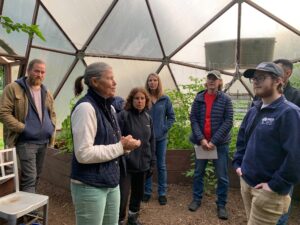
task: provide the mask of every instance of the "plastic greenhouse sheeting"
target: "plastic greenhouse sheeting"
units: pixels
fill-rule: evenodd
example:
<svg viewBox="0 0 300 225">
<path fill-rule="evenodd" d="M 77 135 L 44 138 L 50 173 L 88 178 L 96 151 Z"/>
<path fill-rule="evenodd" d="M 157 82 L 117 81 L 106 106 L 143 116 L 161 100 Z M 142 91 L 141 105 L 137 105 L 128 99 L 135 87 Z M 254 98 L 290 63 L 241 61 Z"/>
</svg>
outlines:
<svg viewBox="0 0 300 225">
<path fill-rule="evenodd" d="M 69 112 L 69 103 L 73 96 L 73 83 L 77 76 L 82 75 L 86 65 L 94 62 L 103 61 L 109 63 L 113 68 L 117 83 L 117 95 L 126 96 L 132 87 L 144 85 L 147 75 L 152 72 L 160 73 L 165 89 L 173 89 L 190 82 L 189 76 L 204 78 L 208 70 L 217 69 L 221 71 L 227 92 L 232 95 L 251 94 L 251 86 L 246 79 L 239 77 L 245 68 L 252 67 L 262 61 L 271 61 L 277 58 L 287 58 L 296 63 L 300 61 L 300 22 L 298 12 L 300 2 L 292 0 L 246 0 L 242 1 L 232 0 L 191 0 L 187 1 L 177 0 L 168 1 L 160 0 L 52 0 L 2 0 L 0 4 L 1 15 L 9 16 L 16 22 L 38 24 L 46 39 L 46 43 L 36 37 L 32 40 L 25 34 L 15 32 L 8 34 L 0 27 L 0 57 L 6 57 L 9 63 L 15 61 L 12 70 L 12 80 L 19 76 L 25 75 L 27 61 L 37 57 L 46 61 L 47 69 L 45 84 L 54 93 L 59 125 Z"/>
</svg>

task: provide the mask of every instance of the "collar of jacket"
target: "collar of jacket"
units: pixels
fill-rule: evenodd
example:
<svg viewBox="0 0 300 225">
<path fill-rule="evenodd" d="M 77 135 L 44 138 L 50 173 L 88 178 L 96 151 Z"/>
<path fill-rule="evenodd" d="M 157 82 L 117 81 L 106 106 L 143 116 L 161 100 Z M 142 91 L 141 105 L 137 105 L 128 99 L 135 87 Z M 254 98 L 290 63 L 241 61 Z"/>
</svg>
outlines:
<svg viewBox="0 0 300 225">
<path fill-rule="evenodd" d="M 90 87 L 87 92 L 88 92 L 88 96 L 89 94 L 95 101 L 95 102 L 101 106 L 103 106 L 109 109 L 110 109 L 112 103 L 114 99 L 113 97 L 109 98 L 104 98 L 92 89 Z"/>
<path fill-rule="evenodd" d="M 141 111 L 137 110 L 137 109 L 133 107 L 128 111 L 130 111 L 134 114 L 138 115 L 143 114 L 144 110 L 145 112 L 145 108 Z"/>
<path fill-rule="evenodd" d="M 274 109 L 278 107 L 278 105 L 282 103 L 283 102 L 287 101 L 285 97 L 284 96 L 283 94 L 282 96 L 277 99 L 271 103 L 271 104 L 264 108 L 263 109 L 263 110 L 268 109 Z M 259 101 L 254 101 L 253 103 L 255 107 L 259 110 L 260 110 L 263 103 L 262 100 L 257 100 Z"/>
<path fill-rule="evenodd" d="M 203 90 L 197 93 L 196 101 L 197 100 L 198 101 L 205 102 L 204 96 L 207 91 L 207 89 Z M 216 94 L 216 99 L 223 93 L 221 91 L 217 91 Z"/>
<path fill-rule="evenodd" d="M 17 83 L 25 90 L 29 91 L 29 87 L 27 87 L 26 81 L 27 77 L 23 77 L 15 81 Z M 41 85 L 41 90 L 45 92 L 47 91 L 46 87 L 42 84 Z"/>
<path fill-rule="evenodd" d="M 167 96 L 165 95 L 160 96 L 157 100 L 157 102 L 167 98 Z"/>
</svg>

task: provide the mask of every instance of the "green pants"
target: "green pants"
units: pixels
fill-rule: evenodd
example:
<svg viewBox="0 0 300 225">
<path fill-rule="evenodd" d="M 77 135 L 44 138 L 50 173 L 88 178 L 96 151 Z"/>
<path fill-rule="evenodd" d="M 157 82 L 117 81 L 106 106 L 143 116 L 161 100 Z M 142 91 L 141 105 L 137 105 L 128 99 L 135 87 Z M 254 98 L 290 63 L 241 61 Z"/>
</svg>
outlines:
<svg viewBox="0 0 300 225">
<path fill-rule="evenodd" d="M 119 186 L 112 188 L 98 188 L 94 187 L 84 184 L 71 183 L 71 191 L 73 203 L 75 207 L 76 221 L 76 225 L 118 225 L 119 210 L 120 200 L 120 193 Z"/>
</svg>

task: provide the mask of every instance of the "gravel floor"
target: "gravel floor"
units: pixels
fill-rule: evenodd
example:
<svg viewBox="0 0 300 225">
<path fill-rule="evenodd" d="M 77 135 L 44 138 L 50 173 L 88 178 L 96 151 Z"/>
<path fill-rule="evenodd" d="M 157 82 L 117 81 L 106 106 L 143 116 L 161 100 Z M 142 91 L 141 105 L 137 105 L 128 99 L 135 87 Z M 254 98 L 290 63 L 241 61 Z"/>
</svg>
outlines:
<svg viewBox="0 0 300 225">
<path fill-rule="evenodd" d="M 164 206 L 160 206 L 157 200 L 157 195 L 153 196 L 149 203 L 143 203 L 141 211 L 140 220 L 143 225 L 211 225 L 246 225 L 246 220 L 241 197 L 238 189 L 231 189 L 229 193 L 229 201 L 227 205 L 229 213 L 229 220 L 225 221 L 219 220 L 216 215 L 215 196 L 213 195 L 206 195 L 203 200 L 200 208 L 195 212 L 191 212 L 187 210 L 187 206 L 191 200 L 191 193 L 192 189 L 190 185 L 170 185 L 168 195 L 168 204 Z M 49 225 L 75 225 L 74 209 L 72 203 L 70 192 L 56 187 L 45 181 L 41 181 L 39 188 L 39 192 L 50 196 L 49 221 Z M 300 225 L 300 202 L 296 201 L 293 201 L 292 213 L 289 221 L 289 225 Z"/>
</svg>

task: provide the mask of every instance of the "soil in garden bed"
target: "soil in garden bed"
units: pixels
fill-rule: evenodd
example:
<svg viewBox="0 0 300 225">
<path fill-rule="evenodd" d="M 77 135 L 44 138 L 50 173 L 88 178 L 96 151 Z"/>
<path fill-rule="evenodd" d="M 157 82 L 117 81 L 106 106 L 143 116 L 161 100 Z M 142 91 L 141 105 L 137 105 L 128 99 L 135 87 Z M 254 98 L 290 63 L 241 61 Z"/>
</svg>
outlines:
<svg viewBox="0 0 300 225">
<path fill-rule="evenodd" d="M 169 185 L 168 200 L 168 204 L 164 206 L 160 206 L 157 200 L 157 195 L 155 194 L 149 203 L 143 203 L 142 206 L 140 219 L 143 225 L 220 225 L 246 225 L 245 211 L 244 211 L 241 197 L 238 189 L 230 189 L 229 196 L 229 201 L 227 206 L 230 216 L 229 220 L 225 221 L 219 220 L 216 216 L 215 195 L 205 195 L 201 206 L 198 211 L 194 212 L 188 211 L 187 206 L 190 202 L 192 189 L 191 185 Z M 42 179 L 39 186 L 39 192 L 50 196 L 49 219 L 49 225 L 75 225 L 74 209 L 72 203 L 71 197 L 69 192 L 63 189 L 54 186 Z M 300 225 L 300 201 L 294 201 L 293 204 L 291 217 L 288 224 L 291 225 Z M 154 190 L 156 190 L 156 186 L 154 186 Z"/>
</svg>

